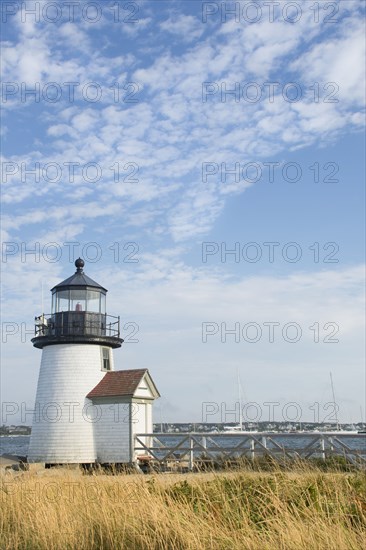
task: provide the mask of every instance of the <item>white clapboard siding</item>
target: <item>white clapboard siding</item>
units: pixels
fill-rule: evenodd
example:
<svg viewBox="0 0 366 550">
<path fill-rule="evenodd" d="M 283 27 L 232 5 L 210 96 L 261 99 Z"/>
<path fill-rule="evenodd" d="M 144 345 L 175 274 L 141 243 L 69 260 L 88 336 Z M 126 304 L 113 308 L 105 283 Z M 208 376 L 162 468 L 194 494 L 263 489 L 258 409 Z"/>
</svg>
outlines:
<svg viewBox="0 0 366 550">
<path fill-rule="evenodd" d="M 101 463 L 128 463 L 132 461 L 131 450 L 130 413 L 131 403 L 104 403 L 102 404 L 95 402 L 100 412 L 100 420 L 94 424 L 94 433 L 97 457 L 97 461 Z"/>
<path fill-rule="evenodd" d="M 98 422 L 98 411 L 91 401 L 85 397 L 89 392 L 104 377 L 105 373 L 101 368 L 101 346 L 93 344 L 60 344 L 47 346 L 43 348 L 36 398 L 35 411 L 28 455 L 28 462 L 63 463 L 89 463 L 97 461 L 97 454 L 94 439 L 94 427 Z M 110 354 L 111 366 L 113 371 L 113 354 L 112 349 Z"/>
<path fill-rule="evenodd" d="M 151 401 L 144 401 L 131 398 L 124 398 L 123 402 L 117 403 L 118 398 L 117 397 L 113 403 L 112 398 L 107 404 L 105 399 L 96 399 L 93 401 L 99 412 L 100 420 L 94 424 L 94 434 L 97 453 L 97 461 L 101 463 L 124 463 L 133 462 L 135 457 L 133 448 L 135 434 L 144 433 L 151 433 L 153 429 L 152 418 L 152 406 Z M 148 445 L 150 443 L 147 437 L 142 437 L 141 440 Z M 142 450 L 137 453 L 145 455 L 146 451 Z"/>
<path fill-rule="evenodd" d="M 132 427 L 133 437 L 137 434 L 149 433 L 153 433 L 152 412 L 152 401 L 147 401 L 137 400 L 134 403 L 134 407 L 135 413 L 133 417 L 132 423 Z M 150 445 L 150 438 L 141 436 L 140 439 L 141 442 L 148 446 Z M 145 450 L 140 450 L 135 453 L 138 454 L 145 455 L 147 454 Z"/>
<path fill-rule="evenodd" d="M 149 385 L 149 383 L 147 379 L 147 376 L 144 376 L 137 388 L 134 395 L 135 397 L 148 398 L 153 398 L 152 390 L 151 389 Z"/>
</svg>

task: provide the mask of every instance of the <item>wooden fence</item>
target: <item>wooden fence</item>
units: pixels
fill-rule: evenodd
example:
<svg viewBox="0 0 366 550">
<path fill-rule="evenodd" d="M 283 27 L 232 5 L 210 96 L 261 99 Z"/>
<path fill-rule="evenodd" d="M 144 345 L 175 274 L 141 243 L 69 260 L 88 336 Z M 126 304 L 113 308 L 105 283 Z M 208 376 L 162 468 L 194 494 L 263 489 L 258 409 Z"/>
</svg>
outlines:
<svg viewBox="0 0 366 550">
<path fill-rule="evenodd" d="M 148 433 L 135 435 L 135 460 L 140 463 L 152 462 L 164 469 L 170 470 L 175 468 L 173 464 L 193 470 L 198 463 L 213 463 L 245 457 L 253 460 L 258 457 L 268 456 L 277 459 L 283 458 L 296 459 L 320 458 L 324 460 L 332 456 L 342 456 L 352 463 L 361 467 L 366 467 L 366 435 L 357 433 L 315 432 L 279 433 L 263 432 L 259 433 L 251 432 L 224 433 L 217 432 L 213 433 Z"/>
</svg>

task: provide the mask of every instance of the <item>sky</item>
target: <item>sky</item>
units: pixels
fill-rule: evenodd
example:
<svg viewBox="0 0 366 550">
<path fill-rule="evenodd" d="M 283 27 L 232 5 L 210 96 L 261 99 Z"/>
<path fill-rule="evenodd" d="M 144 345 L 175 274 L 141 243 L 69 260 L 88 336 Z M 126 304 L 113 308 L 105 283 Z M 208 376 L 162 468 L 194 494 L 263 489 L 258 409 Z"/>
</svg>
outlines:
<svg viewBox="0 0 366 550">
<path fill-rule="evenodd" d="M 237 421 L 238 373 L 242 387 L 244 420 L 274 420 L 365 422 L 364 311 L 364 101 L 364 4 L 358 0 L 277 2 L 216 2 L 157 0 L 94 2 L 2 1 L 2 294 L 2 346 L 1 391 L 8 416 L 1 421 L 30 423 L 35 397 L 41 354 L 31 343 L 34 316 L 50 312 L 50 288 L 73 273 L 75 258 L 84 257 L 86 274 L 108 289 L 107 312 L 121 317 L 123 346 L 114 351 L 116 369 L 148 368 L 162 396 L 155 405 L 155 422 Z M 333 376 L 338 412 L 335 416 L 329 373 Z"/>
</svg>

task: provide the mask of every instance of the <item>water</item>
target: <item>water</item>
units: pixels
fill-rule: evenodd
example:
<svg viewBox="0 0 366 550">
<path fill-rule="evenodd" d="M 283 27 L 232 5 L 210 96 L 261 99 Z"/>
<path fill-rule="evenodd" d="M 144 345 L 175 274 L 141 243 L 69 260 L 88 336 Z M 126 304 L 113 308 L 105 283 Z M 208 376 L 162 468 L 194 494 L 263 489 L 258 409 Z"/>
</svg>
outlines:
<svg viewBox="0 0 366 550">
<path fill-rule="evenodd" d="M 28 452 L 30 437 L 29 435 L 19 435 L 14 436 L 0 436 L 0 455 L 5 454 L 20 456 L 26 456 Z"/>
</svg>

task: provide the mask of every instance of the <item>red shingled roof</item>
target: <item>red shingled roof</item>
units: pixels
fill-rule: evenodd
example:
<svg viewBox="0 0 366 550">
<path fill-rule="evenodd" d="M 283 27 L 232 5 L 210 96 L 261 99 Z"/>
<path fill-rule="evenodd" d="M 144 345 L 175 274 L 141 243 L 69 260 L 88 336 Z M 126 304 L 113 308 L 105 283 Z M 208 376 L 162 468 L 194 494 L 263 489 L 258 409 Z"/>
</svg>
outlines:
<svg viewBox="0 0 366 550">
<path fill-rule="evenodd" d="M 90 391 L 86 397 L 90 399 L 98 397 L 127 396 L 132 396 L 135 392 L 142 378 L 149 369 L 134 369 L 132 370 L 111 371 L 106 373 L 102 380 Z"/>
</svg>

